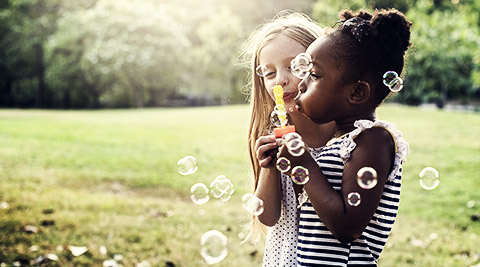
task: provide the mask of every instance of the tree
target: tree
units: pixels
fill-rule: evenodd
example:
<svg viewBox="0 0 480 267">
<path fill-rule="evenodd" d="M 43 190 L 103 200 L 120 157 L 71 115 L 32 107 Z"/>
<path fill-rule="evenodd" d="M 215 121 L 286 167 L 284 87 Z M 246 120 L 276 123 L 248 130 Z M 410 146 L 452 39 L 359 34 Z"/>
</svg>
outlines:
<svg viewBox="0 0 480 267">
<path fill-rule="evenodd" d="M 411 39 L 413 44 L 407 63 L 407 70 L 404 90 L 395 99 L 408 104 L 418 104 L 422 102 L 436 102 L 441 108 L 447 99 L 458 99 L 466 101 L 474 92 L 473 77 L 478 71 L 480 56 L 478 49 L 480 43 L 479 30 L 469 18 L 468 14 L 461 8 L 455 11 L 447 10 L 436 10 L 429 14 L 425 11 L 430 9 L 429 1 L 418 1 L 416 7 L 410 9 L 406 16 L 413 22 L 412 35 Z"/>
<path fill-rule="evenodd" d="M 190 82 L 187 89 L 189 94 L 203 95 L 208 94 L 213 98 L 219 98 L 222 104 L 227 104 L 232 94 L 239 94 L 241 85 L 238 83 L 243 81 L 245 75 L 238 63 L 238 58 L 240 51 L 240 45 L 245 38 L 240 18 L 232 14 L 230 10 L 226 7 L 222 7 L 219 12 L 212 15 L 207 20 L 200 24 L 196 31 L 197 36 L 200 41 L 199 45 L 192 50 L 193 60 L 189 77 L 195 83 Z"/>
<path fill-rule="evenodd" d="M 63 76 L 61 67 L 52 67 L 52 71 L 49 76 L 58 91 L 64 92 L 70 89 L 87 91 L 94 106 L 122 107 L 142 107 L 147 104 L 156 105 L 172 92 L 178 84 L 180 75 L 184 67 L 186 49 L 190 44 L 184 33 L 184 29 L 169 15 L 163 7 L 155 2 L 137 1 L 125 1 L 101 0 L 92 8 L 64 17 L 59 23 L 59 29 L 50 41 L 50 52 L 51 66 L 66 64 L 78 70 Z M 81 88 L 66 86 L 69 84 L 77 85 Z M 82 94 L 73 92 L 68 95 L 80 95 Z M 78 66 L 72 66 L 74 62 L 78 62 Z"/>
</svg>

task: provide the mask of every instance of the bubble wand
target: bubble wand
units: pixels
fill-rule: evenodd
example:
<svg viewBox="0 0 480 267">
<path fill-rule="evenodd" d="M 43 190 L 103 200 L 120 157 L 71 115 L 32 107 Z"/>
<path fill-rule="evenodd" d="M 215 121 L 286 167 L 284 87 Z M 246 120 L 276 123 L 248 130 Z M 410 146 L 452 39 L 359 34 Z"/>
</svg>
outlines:
<svg viewBox="0 0 480 267">
<path fill-rule="evenodd" d="M 291 132 L 295 132 L 295 125 L 287 125 L 287 119 L 286 114 L 287 114 L 283 97 L 284 94 L 283 87 L 279 85 L 273 86 L 273 91 L 275 99 L 275 103 L 276 105 L 271 115 L 272 119 L 277 127 L 274 130 L 274 134 L 276 138 L 280 138 L 284 135 Z"/>
</svg>

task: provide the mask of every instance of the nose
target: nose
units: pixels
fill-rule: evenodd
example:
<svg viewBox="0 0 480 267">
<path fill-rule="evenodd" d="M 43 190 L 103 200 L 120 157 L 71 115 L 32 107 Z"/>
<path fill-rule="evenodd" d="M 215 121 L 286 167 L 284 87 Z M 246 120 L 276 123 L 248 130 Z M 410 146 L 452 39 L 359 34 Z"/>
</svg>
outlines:
<svg viewBox="0 0 480 267">
<path fill-rule="evenodd" d="M 276 84 L 279 85 L 285 86 L 289 84 L 289 72 L 285 70 L 284 71 L 280 71 L 277 76 Z"/>
</svg>

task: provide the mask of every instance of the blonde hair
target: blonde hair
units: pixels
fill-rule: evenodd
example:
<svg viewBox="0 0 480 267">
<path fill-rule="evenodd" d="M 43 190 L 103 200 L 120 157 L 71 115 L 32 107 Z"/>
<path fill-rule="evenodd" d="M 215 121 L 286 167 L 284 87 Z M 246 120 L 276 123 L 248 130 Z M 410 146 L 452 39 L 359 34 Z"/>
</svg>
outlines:
<svg viewBox="0 0 480 267">
<path fill-rule="evenodd" d="M 258 26 L 245 43 L 245 47 L 243 57 L 248 67 L 249 75 L 249 79 L 247 84 L 251 118 L 250 119 L 248 134 L 248 148 L 250 160 L 253 169 L 254 181 L 254 191 L 257 187 L 260 169 L 259 163 L 255 154 L 255 142 L 261 136 L 267 134 L 272 127 L 270 120 L 270 114 L 274 107 L 274 102 L 268 94 L 262 78 L 255 74 L 255 70 L 259 64 L 259 55 L 261 50 L 272 40 L 280 36 L 285 36 L 297 42 L 306 48 L 317 38 L 324 33 L 323 29 L 306 15 L 301 13 L 290 11 L 281 11 L 272 19 L 263 24 Z"/>
</svg>

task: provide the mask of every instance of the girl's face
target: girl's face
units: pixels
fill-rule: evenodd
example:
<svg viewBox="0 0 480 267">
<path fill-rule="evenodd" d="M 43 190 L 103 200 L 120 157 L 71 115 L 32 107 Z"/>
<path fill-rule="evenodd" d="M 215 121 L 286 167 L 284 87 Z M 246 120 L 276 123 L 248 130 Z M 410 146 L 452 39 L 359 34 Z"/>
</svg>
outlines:
<svg viewBox="0 0 480 267">
<path fill-rule="evenodd" d="M 345 111 L 347 107 L 350 84 L 344 84 L 341 79 L 341 67 L 331 54 L 331 48 L 325 37 L 320 37 L 309 46 L 306 53 L 310 55 L 312 59 L 313 66 L 310 71 L 310 75 L 303 79 L 299 85 L 300 95 L 296 100 L 298 110 L 306 115 L 316 123 L 324 123 L 340 119 L 345 115 Z"/>
<path fill-rule="evenodd" d="M 301 80 L 292 75 L 290 68 L 290 61 L 298 54 L 305 51 L 305 47 L 299 43 L 288 37 L 282 35 L 273 39 L 262 48 L 259 54 L 259 63 L 262 69 L 264 85 L 270 97 L 274 100 L 273 89 L 274 85 L 281 85 L 284 90 L 284 97 L 283 97 L 287 110 L 295 105 L 294 99 L 298 92 L 298 85 Z"/>
</svg>

